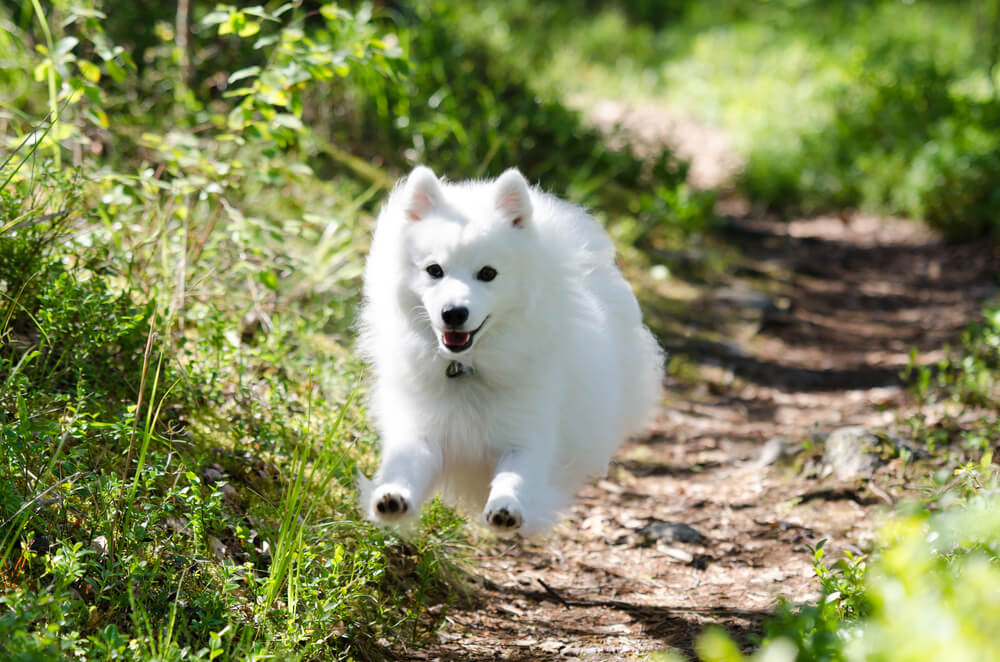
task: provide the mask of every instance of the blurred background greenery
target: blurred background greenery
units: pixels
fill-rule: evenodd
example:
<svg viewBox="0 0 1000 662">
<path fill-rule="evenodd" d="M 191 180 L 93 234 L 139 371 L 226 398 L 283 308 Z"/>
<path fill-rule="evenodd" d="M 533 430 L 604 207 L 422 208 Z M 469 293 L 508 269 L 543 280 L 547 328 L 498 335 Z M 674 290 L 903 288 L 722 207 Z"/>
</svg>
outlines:
<svg viewBox="0 0 1000 662">
<path fill-rule="evenodd" d="M 434 632 L 448 602 L 462 599 L 454 581 L 471 534 L 443 507 L 430 508 L 421 534 L 406 543 L 361 523 L 353 499 L 353 476 L 373 466 L 373 433 L 354 401 L 364 371 L 349 351 L 361 269 L 374 214 L 394 180 L 419 162 L 452 179 L 492 176 L 515 164 L 535 183 L 596 210 L 632 261 L 642 264 L 644 251 L 698 243 L 714 228 L 716 195 L 743 194 L 753 207 L 787 213 L 864 209 L 925 219 L 954 239 L 995 236 L 1000 216 L 999 1 L 898 0 L 532 1 L 271 2 L 253 6 L 187 0 L 153 3 L 88 0 L 11 0 L 0 7 L 0 484 L 0 637 L 13 659 L 244 659 L 262 657 L 379 659 Z M 688 185 L 689 164 L 663 145 L 633 147 L 622 133 L 600 131 L 587 121 L 589 108 L 605 99 L 656 106 L 727 131 L 744 166 L 717 193 Z"/>
</svg>

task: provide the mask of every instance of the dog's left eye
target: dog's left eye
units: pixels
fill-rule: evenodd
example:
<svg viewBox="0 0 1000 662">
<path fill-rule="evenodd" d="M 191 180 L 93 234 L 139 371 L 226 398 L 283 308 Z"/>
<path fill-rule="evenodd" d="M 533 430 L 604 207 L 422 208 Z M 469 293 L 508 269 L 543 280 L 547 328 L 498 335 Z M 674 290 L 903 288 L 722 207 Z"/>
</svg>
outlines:
<svg viewBox="0 0 1000 662">
<path fill-rule="evenodd" d="M 439 279 L 444 276 L 444 272 L 442 268 L 437 263 L 432 263 L 425 268 L 426 273 L 434 279 Z"/>
<path fill-rule="evenodd" d="M 484 267 L 480 269 L 476 276 L 478 280 L 486 282 L 492 281 L 497 275 L 497 271 L 492 267 L 488 266 L 484 266 Z"/>
</svg>

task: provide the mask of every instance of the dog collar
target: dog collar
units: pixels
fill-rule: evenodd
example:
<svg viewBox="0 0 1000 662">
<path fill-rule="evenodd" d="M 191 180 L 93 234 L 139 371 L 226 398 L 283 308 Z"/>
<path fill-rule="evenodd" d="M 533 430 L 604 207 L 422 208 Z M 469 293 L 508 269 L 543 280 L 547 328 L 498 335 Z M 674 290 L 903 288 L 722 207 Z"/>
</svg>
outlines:
<svg viewBox="0 0 1000 662">
<path fill-rule="evenodd" d="M 452 360 L 449 364 L 446 370 L 446 376 L 449 378 L 455 378 L 471 374 L 473 373 L 473 369 L 456 360 Z"/>
</svg>

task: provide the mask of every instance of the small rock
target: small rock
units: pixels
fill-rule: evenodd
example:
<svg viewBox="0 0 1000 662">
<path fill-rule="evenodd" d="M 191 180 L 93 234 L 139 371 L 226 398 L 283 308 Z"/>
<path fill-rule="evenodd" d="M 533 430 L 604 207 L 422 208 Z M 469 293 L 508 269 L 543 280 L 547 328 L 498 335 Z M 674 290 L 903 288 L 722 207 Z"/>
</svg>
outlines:
<svg viewBox="0 0 1000 662">
<path fill-rule="evenodd" d="M 219 488 L 225 500 L 232 505 L 238 505 L 240 501 L 237 491 L 231 484 L 225 483 Z"/>
<path fill-rule="evenodd" d="M 550 653 L 557 653 L 566 646 L 566 643 L 553 639 L 548 639 L 537 646 L 540 650 Z"/>
<path fill-rule="evenodd" d="M 699 544 L 704 542 L 708 539 L 700 532 L 687 524 L 654 520 L 637 531 L 637 533 L 645 544 L 651 544 L 659 542 L 670 543 L 684 543 Z"/>
<path fill-rule="evenodd" d="M 850 426 L 837 429 L 830 433 L 826 441 L 823 459 L 824 468 L 829 470 L 839 480 L 849 480 L 860 477 L 870 477 L 880 461 L 879 450 L 880 440 L 876 435 L 862 426 Z"/>
<path fill-rule="evenodd" d="M 524 615 L 524 611 L 512 605 L 504 603 L 499 603 L 497 606 L 499 610 L 504 612 L 518 617 L 522 617 Z"/>
<path fill-rule="evenodd" d="M 663 553 L 668 556 L 684 563 L 690 563 L 694 560 L 694 556 L 688 552 L 679 548 L 674 547 L 664 546 L 662 549 Z"/>
<path fill-rule="evenodd" d="M 217 464 L 213 464 L 201 470 L 201 476 L 204 482 L 209 485 L 213 485 L 218 482 L 224 479 L 226 474 L 224 468 Z"/>
<path fill-rule="evenodd" d="M 570 645 L 563 649 L 560 653 L 561 657 L 571 658 L 581 658 L 588 659 L 595 658 L 605 651 L 600 646 L 588 645 L 590 646 Z"/>
</svg>

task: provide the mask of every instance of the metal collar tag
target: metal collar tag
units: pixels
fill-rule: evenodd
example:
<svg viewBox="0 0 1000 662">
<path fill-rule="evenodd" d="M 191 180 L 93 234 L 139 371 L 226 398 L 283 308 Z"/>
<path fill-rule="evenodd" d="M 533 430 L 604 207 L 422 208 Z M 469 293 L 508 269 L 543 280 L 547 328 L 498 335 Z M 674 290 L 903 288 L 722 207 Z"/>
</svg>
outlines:
<svg viewBox="0 0 1000 662">
<path fill-rule="evenodd" d="M 446 376 L 449 378 L 454 378 L 473 373 L 472 368 L 468 368 L 458 361 L 453 360 L 449 364 L 446 370 Z"/>
</svg>

